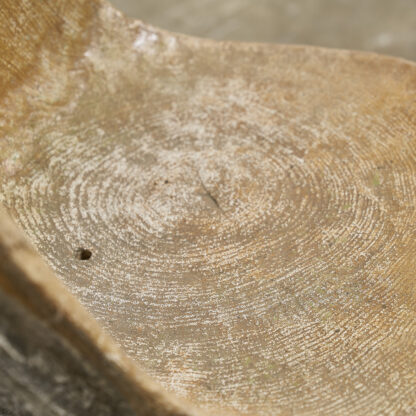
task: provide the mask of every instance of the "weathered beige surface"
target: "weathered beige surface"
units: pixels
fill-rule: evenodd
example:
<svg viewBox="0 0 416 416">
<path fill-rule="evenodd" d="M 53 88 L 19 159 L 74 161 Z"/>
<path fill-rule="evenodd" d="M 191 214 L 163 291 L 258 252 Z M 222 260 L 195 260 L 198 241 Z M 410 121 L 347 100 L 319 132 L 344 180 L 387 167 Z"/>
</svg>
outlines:
<svg viewBox="0 0 416 416">
<path fill-rule="evenodd" d="M 125 18 L 105 3 L 77 1 L 69 11 L 57 1 L 38 8 L 48 19 L 28 16 L 23 31 L 43 32 L 37 43 L 30 42 L 24 51 L 18 48 L 25 40 L 14 37 L 6 42 L 7 53 L 0 58 L 0 74 L 10 74 L 1 85 L 0 199 L 61 279 L 135 361 L 164 388 L 212 412 L 266 415 L 411 415 L 416 412 L 415 209 L 416 66 L 408 62 L 376 55 L 307 47 L 222 43 L 170 34 Z M 89 260 L 78 259 L 82 247 L 93 252 Z M 9 58 L 16 48 L 21 56 L 11 66 Z M 28 11 L 28 3 L 18 2 L 16 7 Z M 1 37 L 6 32 L 2 15 Z"/>
</svg>

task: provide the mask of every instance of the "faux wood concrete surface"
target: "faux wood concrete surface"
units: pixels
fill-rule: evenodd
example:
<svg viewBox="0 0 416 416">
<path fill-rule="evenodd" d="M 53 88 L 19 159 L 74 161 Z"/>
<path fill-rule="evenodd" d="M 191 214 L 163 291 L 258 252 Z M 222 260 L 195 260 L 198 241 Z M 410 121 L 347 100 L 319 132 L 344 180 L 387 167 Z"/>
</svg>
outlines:
<svg viewBox="0 0 416 416">
<path fill-rule="evenodd" d="M 136 382 L 127 397 L 158 404 L 161 415 L 184 414 L 165 391 L 213 414 L 343 416 L 415 415 L 416 409 L 416 209 L 416 64 L 402 60 L 371 54 L 308 47 L 218 42 L 176 35 L 125 18 L 103 1 L 78 0 L 68 5 L 67 1 L 23 2 L 4 0 L 9 7 L 2 11 L 0 71 L 0 200 L 63 282 L 137 364 L 144 372 L 161 385 Z M 67 315 L 88 335 L 89 322 L 82 327 L 76 306 Z M 96 352 L 102 352 L 101 335 L 96 335 Z"/>
</svg>

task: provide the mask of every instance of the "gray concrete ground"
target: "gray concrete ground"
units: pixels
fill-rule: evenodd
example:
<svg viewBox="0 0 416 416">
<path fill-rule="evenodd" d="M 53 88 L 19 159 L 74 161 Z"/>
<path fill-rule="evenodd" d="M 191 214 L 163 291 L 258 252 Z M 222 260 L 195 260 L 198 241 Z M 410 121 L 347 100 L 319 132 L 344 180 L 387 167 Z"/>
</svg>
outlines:
<svg viewBox="0 0 416 416">
<path fill-rule="evenodd" d="M 416 60 L 416 0 L 111 0 L 115 6 L 130 16 L 137 17 L 144 21 L 169 30 L 209 38 L 251 41 L 307 44 L 352 49 L 369 50 Z"/>
</svg>

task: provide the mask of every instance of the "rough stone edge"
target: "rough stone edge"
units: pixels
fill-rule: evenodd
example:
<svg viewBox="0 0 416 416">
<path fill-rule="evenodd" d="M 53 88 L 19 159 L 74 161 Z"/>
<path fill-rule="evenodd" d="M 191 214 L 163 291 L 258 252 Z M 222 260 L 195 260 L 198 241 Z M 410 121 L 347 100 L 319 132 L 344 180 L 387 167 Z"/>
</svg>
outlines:
<svg viewBox="0 0 416 416">
<path fill-rule="evenodd" d="M 28 242 L 23 234 L 13 222 L 4 209 L 0 207 L 0 289 L 10 299 L 24 308 L 28 314 L 39 320 L 71 347 L 114 387 L 127 401 L 138 415 L 182 416 L 201 415 L 202 413 L 193 408 L 187 403 L 166 392 L 134 363 L 127 356 L 111 337 L 107 334 L 98 323 L 67 290 Z"/>
<path fill-rule="evenodd" d="M 0 290 L 0 416 L 79 416 L 95 415 L 104 416 L 133 416 L 134 413 L 128 403 L 110 383 L 107 379 L 103 377 L 64 340 L 43 322 L 27 312 L 23 306 Z"/>
</svg>

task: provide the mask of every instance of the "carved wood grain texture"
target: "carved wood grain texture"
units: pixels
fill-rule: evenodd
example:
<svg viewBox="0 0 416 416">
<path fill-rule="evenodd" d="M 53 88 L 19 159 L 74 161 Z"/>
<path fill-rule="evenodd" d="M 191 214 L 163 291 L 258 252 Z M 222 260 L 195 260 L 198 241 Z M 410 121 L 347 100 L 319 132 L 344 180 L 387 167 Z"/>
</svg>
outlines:
<svg viewBox="0 0 416 416">
<path fill-rule="evenodd" d="M 29 243 L 6 213 L 0 209 L 0 399 L 0 416 L 78 415 L 95 414 L 99 415 L 142 416 L 185 416 L 202 415 L 184 401 L 180 401 L 168 394 L 131 361 L 93 318 L 68 291 Z"/>
<path fill-rule="evenodd" d="M 2 95 L 2 138 L 0 142 L 1 201 L 63 282 L 140 367 L 176 396 L 214 413 L 254 415 L 413 415 L 416 411 L 415 209 L 416 67 L 410 62 L 371 54 L 306 47 L 217 42 L 174 35 L 128 19 L 103 2 L 94 2 L 74 55 L 61 54 L 39 45 L 43 58 L 24 82 Z M 66 43 L 81 36 L 76 27 L 67 35 L 57 35 L 53 44 L 64 52 Z M 92 252 L 88 261 L 79 257 L 82 249 Z"/>
</svg>

